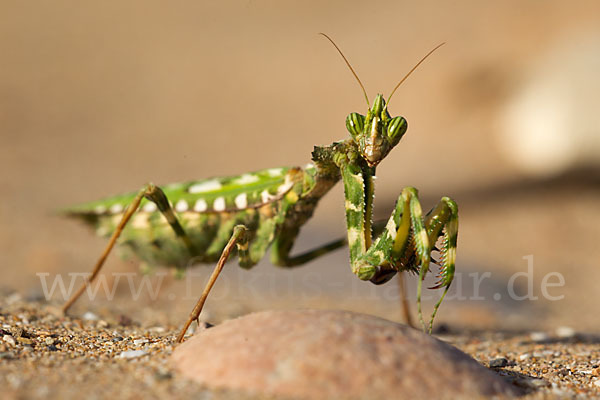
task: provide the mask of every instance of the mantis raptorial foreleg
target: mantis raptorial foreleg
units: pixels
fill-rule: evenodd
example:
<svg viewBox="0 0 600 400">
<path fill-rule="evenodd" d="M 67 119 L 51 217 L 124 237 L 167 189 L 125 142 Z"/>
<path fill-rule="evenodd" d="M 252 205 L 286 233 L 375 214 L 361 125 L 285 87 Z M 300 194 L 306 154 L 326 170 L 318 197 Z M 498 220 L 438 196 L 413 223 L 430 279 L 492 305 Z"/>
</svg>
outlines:
<svg viewBox="0 0 600 400">
<path fill-rule="evenodd" d="M 454 276 L 456 256 L 456 251 L 458 231 L 458 207 L 455 201 L 447 197 L 443 197 L 435 208 L 426 217 L 426 226 L 430 242 L 433 246 L 438 238 L 442 236 L 442 242 L 440 245 L 440 258 L 436 261 L 440 266 L 439 281 L 433 288 L 445 287 L 443 294 L 435 305 L 431 317 L 428 332 L 432 331 L 433 321 L 444 298 L 447 293 Z"/>
<path fill-rule="evenodd" d="M 427 330 L 431 332 L 433 320 L 442 301 L 445 296 L 454 277 L 456 242 L 458 230 L 458 209 L 456 203 L 448 197 L 443 197 L 436 207 L 424 218 L 423 218 L 417 190 L 413 188 L 405 188 L 397 203 L 395 213 L 401 210 L 402 215 L 397 226 L 397 231 L 392 249 L 392 260 L 401 268 L 418 268 L 419 274 L 419 280 L 417 290 L 417 299 L 419 319 L 424 329 L 426 328 L 422 315 L 421 304 L 422 282 L 428 270 L 431 258 L 431 253 L 434 249 L 438 237 L 442 236 L 439 264 L 440 264 L 439 283 L 432 288 L 445 287 L 444 293 L 434 307 Z M 395 221 L 396 216 L 392 215 L 389 221 Z"/>
<path fill-rule="evenodd" d="M 369 218 L 373 197 L 370 190 L 374 168 L 352 164 L 345 164 L 342 159 L 341 168 L 345 191 L 346 216 L 348 228 L 348 238 L 353 272 L 362 280 L 370 280 L 377 284 L 386 282 L 398 272 L 408 270 L 420 273 L 417 291 L 418 313 L 423 329 L 427 329 L 422 317 L 421 304 L 422 282 L 429 268 L 432 250 L 439 235 L 444 237 L 441 252 L 441 261 L 440 282 L 437 287 L 446 286 L 446 292 L 453 279 L 454 271 L 456 240 L 458 225 L 458 210 L 455 202 L 447 197 L 442 198 L 441 203 L 424 218 L 416 189 L 411 187 L 403 189 L 384 231 L 370 244 L 371 235 L 370 226 L 366 222 Z M 434 306 L 433 319 L 442 300 Z M 431 331 L 433 318 L 428 326 Z"/>
<path fill-rule="evenodd" d="M 139 209 L 142 199 L 145 198 L 153 202 L 166 219 L 168 223 L 172 228 L 175 233 L 185 244 L 191 254 L 193 254 L 193 246 L 189 237 L 179 222 L 165 194 L 159 187 L 149 183 L 137 193 L 123 214 L 106 247 L 102 254 L 96 263 L 90 276 L 85 279 L 84 283 L 71 297 L 63 306 L 62 310 L 65 314 L 71 306 L 83 293 L 86 289 L 95 279 L 100 271 L 117 240 L 135 212 Z"/>
</svg>

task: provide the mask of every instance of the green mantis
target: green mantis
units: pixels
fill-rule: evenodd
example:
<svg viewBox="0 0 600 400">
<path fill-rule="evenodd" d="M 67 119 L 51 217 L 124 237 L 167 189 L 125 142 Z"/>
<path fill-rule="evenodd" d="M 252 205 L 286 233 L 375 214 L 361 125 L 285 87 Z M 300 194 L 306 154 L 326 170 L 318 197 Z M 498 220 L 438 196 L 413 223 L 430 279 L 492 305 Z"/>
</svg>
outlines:
<svg viewBox="0 0 600 400">
<path fill-rule="evenodd" d="M 242 268 L 252 268 L 271 248 L 271 263 L 285 267 L 294 267 L 348 244 L 352 271 L 359 279 L 379 284 L 386 282 L 396 274 L 408 271 L 419 274 L 417 297 L 419 318 L 424 330 L 431 332 L 434 317 L 453 279 L 458 229 L 458 207 L 452 199 L 445 197 L 427 214 L 423 215 L 416 188 L 408 187 L 403 189 L 386 224 L 376 227 L 372 223 L 375 172 L 378 165 L 400 141 L 408 128 L 404 117 L 390 117 L 383 95 L 377 95 L 372 106 L 360 80 L 338 47 L 328 36 L 324 35 L 338 50 L 361 86 L 369 107 L 366 115 L 351 113 L 345 121 L 351 137 L 327 146 L 316 146 L 312 154 L 312 162 L 304 167 L 274 168 L 235 176 L 167 185 L 162 188 L 149 183 L 138 192 L 72 207 L 66 210 L 69 215 L 83 219 L 96 228 L 98 234 L 110 237 L 108 245 L 84 284 L 63 306 L 65 313 L 94 279 L 117 241 L 148 265 L 167 265 L 184 270 L 191 262 L 217 263 L 202 294 L 176 340 L 180 343 L 191 323 L 198 318 L 209 293 L 228 259 L 235 253 Z M 303 224 L 310 219 L 320 199 L 341 179 L 344 186 L 347 237 L 298 255 L 291 255 L 291 250 Z M 435 306 L 428 327 L 424 322 L 421 309 L 422 282 L 429 269 L 433 251 L 439 251 L 439 281 L 435 288 L 444 288 L 444 293 Z M 388 100 L 400 85 L 437 47 L 423 58 L 395 87 Z"/>
</svg>

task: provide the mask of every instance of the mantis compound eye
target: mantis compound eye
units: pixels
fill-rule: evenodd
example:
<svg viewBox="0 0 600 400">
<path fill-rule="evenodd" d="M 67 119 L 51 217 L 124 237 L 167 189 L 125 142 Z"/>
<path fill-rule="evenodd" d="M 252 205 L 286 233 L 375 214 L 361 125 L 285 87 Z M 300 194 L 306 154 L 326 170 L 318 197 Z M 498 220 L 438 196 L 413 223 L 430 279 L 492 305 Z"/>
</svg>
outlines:
<svg viewBox="0 0 600 400">
<path fill-rule="evenodd" d="M 407 129 L 407 122 L 405 118 L 401 117 L 394 117 L 389 123 L 387 130 L 387 134 L 391 143 L 393 147 L 398 143 L 405 133 Z"/>
<path fill-rule="evenodd" d="M 348 115 L 346 121 L 346 125 L 347 129 L 355 140 L 358 135 L 363 134 L 365 117 L 363 115 L 356 113 L 352 113 Z"/>
</svg>

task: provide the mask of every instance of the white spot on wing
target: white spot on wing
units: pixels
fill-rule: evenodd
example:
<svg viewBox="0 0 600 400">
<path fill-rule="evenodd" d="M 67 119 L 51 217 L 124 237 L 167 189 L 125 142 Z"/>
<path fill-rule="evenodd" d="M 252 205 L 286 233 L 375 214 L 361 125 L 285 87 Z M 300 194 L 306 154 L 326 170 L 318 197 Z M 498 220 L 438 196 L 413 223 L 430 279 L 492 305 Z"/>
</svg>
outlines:
<svg viewBox="0 0 600 400">
<path fill-rule="evenodd" d="M 202 212 L 206 211 L 208 206 L 207 203 L 204 199 L 201 199 L 197 200 L 194 206 L 194 211 L 198 212 Z"/>
<path fill-rule="evenodd" d="M 145 212 L 151 213 L 156 211 L 157 209 L 157 207 L 155 203 L 153 202 L 148 202 L 143 206 L 142 210 Z"/>
<path fill-rule="evenodd" d="M 213 191 L 218 190 L 220 190 L 222 187 L 221 183 L 218 180 L 214 179 L 194 184 L 188 188 L 188 192 L 191 193 L 201 193 Z"/>
<path fill-rule="evenodd" d="M 283 168 L 271 168 L 273 169 L 269 169 L 266 171 L 269 176 L 274 177 L 282 175 L 283 171 Z"/>
<path fill-rule="evenodd" d="M 226 208 L 226 202 L 224 197 L 219 197 L 215 199 L 213 203 L 213 209 L 216 211 L 224 211 Z"/>
<path fill-rule="evenodd" d="M 244 209 L 247 207 L 248 203 L 247 198 L 247 194 L 245 193 L 243 193 L 236 196 L 234 201 L 237 208 L 240 209 Z"/>
<path fill-rule="evenodd" d="M 97 214 L 103 214 L 107 211 L 106 207 L 102 205 L 97 205 L 99 206 L 95 207 L 94 212 Z"/>
<path fill-rule="evenodd" d="M 122 205 L 118 203 L 117 204 L 113 204 L 109 209 L 111 213 L 116 214 L 121 213 L 123 210 L 123 205 Z"/>
<path fill-rule="evenodd" d="M 188 210 L 188 203 L 184 200 L 182 199 L 178 201 L 175 206 L 175 210 L 178 212 L 184 212 Z"/>
<path fill-rule="evenodd" d="M 249 174 L 245 174 L 243 175 L 242 175 L 232 183 L 242 185 L 253 183 L 258 181 L 259 177 L 255 175 Z"/>
</svg>

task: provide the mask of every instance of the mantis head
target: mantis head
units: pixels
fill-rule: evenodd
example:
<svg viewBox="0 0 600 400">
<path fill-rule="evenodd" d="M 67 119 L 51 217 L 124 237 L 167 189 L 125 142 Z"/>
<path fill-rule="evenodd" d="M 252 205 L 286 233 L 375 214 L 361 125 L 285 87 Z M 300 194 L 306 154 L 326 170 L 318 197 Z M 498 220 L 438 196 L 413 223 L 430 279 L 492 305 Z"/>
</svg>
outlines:
<svg viewBox="0 0 600 400">
<path fill-rule="evenodd" d="M 388 112 L 386 102 L 381 94 L 378 94 L 372 106 L 369 105 L 368 96 L 364 87 L 358 76 L 340 49 L 332 39 L 324 33 L 319 33 L 330 41 L 342 57 L 359 84 L 365 97 L 366 102 L 369 106 L 369 110 L 366 116 L 356 113 L 351 113 L 346 120 L 346 126 L 358 148 L 361 155 L 371 168 L 376 166 L 390 151 L 401 139 L 407 129 L 407 121 L 402 117 L 391 117 Z M 388 103 L 399 87 L 423 61 L 445 43 L 442 43 L 434 48 L 417 63 L 400 81 L 392 91 L 388 98 Z"/>
<path fill-rule="evenodd" d="M 376 166 L 398 143 L 407 130 L 407 122 L 405 118 L 400 116 L 392 118 L 387 110 L 386 103 L 382 95 L 378 94 L 372 106 L 369 110 L 366 116 L 356 113 L 350 113 L 346 119 L 346 126 L 357 146 L 361 155 L 371 167 Z"/>
</svg>

